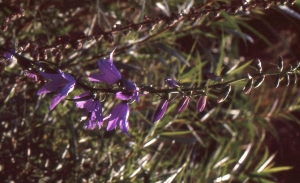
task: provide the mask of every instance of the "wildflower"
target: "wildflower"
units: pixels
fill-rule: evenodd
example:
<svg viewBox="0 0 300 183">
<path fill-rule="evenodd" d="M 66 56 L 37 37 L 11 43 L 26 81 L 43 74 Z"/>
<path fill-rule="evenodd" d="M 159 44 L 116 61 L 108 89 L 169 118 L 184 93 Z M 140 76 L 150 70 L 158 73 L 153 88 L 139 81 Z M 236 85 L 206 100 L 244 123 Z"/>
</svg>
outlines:
<svg viewBox="0 0 300 183">
<path fill-rule="evenodd" d="M 207 98 L 207 96 L 206 95 L 202 95 L 199 99 L 197 103 L 197 106 L 196 107 L 199 112 L 201 112 L 205 109 Z"/>
<path fill-rule="evenodd" d="M 161 119 L 164 115 L 166 111 L 168 104 L 168 100 L 164 99 L 163 99 L 158 106 L 154 114 L 154 118 L 153 121 L 156 122 Z"/>
<path fill-rule="evenodd" d="M 110 55 L 110 59 L 109 60 L 105 58 L 100 61 L 99 59 L 98 64 L 98 66 L 99 68 L 102 73 L 101 74 L 97 73 L 92 73 L 89 77 L 89 81 L 96 82 L 105 82 L 109 84 L 114 84 L 118 83 L 121 79 L 121 75 L 113 63 L 113 51 Z"/>
<path fill-rule="evenodd" d="M 177 106 L 177 109 L 176 110 L 178 113 L 182 111 L 187 107 L 190 100 L 190 97 L 188 96 L 184 96 L 179 102 Z"/>
<path fill-rule="evenodd" d="M 100 129 L 103 124 L 102 108 L 101 103 L 97 100 L 93 99 L 89 92 L 85 92 L 73 98 L 78 100 L 76 100 L 76 105 L 78 108 L 82 108 L 86 109 L 85 115 L 88 116 L 87 123 L 86 121 L 85 127 L 92 130 L 94 129 L 97 124 L 99 128 Z"/>
<path fill-rule="evenodd" d="M 41 95 L 41 94 L 53 92 L 57 92 L 57 94 L 53 99 L 50 105 L 50 110 L 51 110 L 63 99 L 67 96 L 69 92 L 71 92 L 74 88 L 75 84 L 75 80 L 71 75 L 63 73 L 60 69 L 58 74 L 48 74 L 50 73 L 39 72 L 42 76 L 48 79 L 51 79 L 52 81 L 48 83 L 47 83 L 38 91 L 37 95 Z"/>
<path fill-rule="evenodd" d="M 122 132 L 129 136 L 129 131 L 128 133 L 129 125 L 128 121 L 129 111 L 129 106 L 127 102 L 123 101 L 122 102 L 116 105 L 112 110 L 110 114 L 109 120 L 107 128 L 107 132 L 108 131 L 115 129 L 119 125 Z"/>
<path fill-rule="evenodd" d="M 133 99 L 139 102 L 140 101 L 139 94 L 139 89 L 136 85 L 136 84 L 128 80 L 124 80 L 123 83 L 124 88 L 125 86 L 125 91 L 121 91 L 116 93 L 116 98 L 118 98 L 122 100 L 128 100 Z"/>
<path fill-rule="evenodd" d="M 169 78 L 167 78 L 166 77 L 165 82 L 167 86 L 172 88 L 176 88 L 180 87 L 178 83 L 178 82 L 173 79 Z"/>
</svg>

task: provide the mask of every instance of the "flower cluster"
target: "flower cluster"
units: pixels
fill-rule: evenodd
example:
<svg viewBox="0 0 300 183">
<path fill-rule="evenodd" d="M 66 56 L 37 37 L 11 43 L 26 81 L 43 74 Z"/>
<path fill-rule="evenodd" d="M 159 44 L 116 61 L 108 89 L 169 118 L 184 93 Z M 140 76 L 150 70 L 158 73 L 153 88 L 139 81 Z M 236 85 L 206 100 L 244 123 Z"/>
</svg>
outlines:
<svg viewBox="0 0 300 183">
<path fill-rule="evenodd" d="M 103 126 L 103 121 L 108 119 L 108 123 L 107 128 L 108 131 L 112 130 L 119 126 L 122 131 L 129 136 L 129 127 L 128 118 L 130 109 L 128 103 L 134 101 L 140 101 L 139 95 L 139 89 L 136 84 L 129 80 L 123 80 L 120 73 L 113 63 L 113 52 L 112 52 L 109 59 L 104 58 L 104 59 L 98 61 L 98 66 L 101 72 L 102 73 L 94 73 L 90 74 L 88 78 L 90 82 L 103 82 L 111 85 L 116 84 L 123 86 L 123 89 L 115 94 L 117 98 L 122 101 L 114 107 L 111 112 L 107 117 L 103 117 L 102 105 L 99 99 L 88 92 L 85 92 L 77 96 L 75 96 L 73 100 L 75 101 L 78 108 L 85 109 L 84 117 L 85 115 L 86 119 L 85 127 L 92 130 L 97 126 L 100 128 Z M 40 95 L 46 93 L 53 92 L 58 93 L 53 99 L 50 105 L 50 110 L 51 110 L 74 89 L 76 81 L 73 76 L 70 75 L 59 70 L 58 73 L 54 74 L 39 72 L 39 74 L 45 78 L 53 80 L 51 82 L 47 83 L 39 90 L 37 94 Z M 31 75 L 26 74 L 30 77 Z"/>
</svg>

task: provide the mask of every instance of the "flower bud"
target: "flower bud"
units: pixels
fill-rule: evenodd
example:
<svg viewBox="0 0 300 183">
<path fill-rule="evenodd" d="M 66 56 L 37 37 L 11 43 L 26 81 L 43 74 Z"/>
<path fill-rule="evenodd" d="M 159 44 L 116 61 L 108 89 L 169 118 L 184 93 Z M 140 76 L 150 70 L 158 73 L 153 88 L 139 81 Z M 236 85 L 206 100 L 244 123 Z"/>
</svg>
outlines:
<svg viewBox="0 0 300 183">
<path fill-rule="evenodd" d="M 264 74 L 263 76 L 262 76 L 256 80 L 254 84 L 253 83 L 254 88 L 256 88 L 260 86 L 263 82 L 265 78 Z"/>
<path fill-rule="evenodd" d="M 197 107 L 198 112 L 202 112 L 205 108 L 207 99 L 207 96 L 206 95 L 202 95 L 199 99 L 197 103 L 196 109 Z"/>
<path fill-rule="evenodd" d="M 182 111 L 187 107 L 190 100 L 190 97 L 188 96 L 184 96 L 178 103 L 176 110 L 178 113 Z"/>
<path fill-rule="evenodd" d="M 250 92 L 252 88 L 253 82 L 253 78 L 251 78 L 251 80 L 250 78 L 243 89 L 244 93 L 246 94 L 250 93 Z"/>
<path fill-rule="evenodd" d="M 165 81 L 166 85 L 168 85 L 168 87 L 175 88 L 176 88 L 180 87 L 178 83 L 178 82 L 173 79 L 169 78 L 166 78 Z"/>
<path fill-rule="evenodd" d="M 228 85 L 228 86 L 224 88 L 224 89 L 220 94 L 218 97 L 217 102 L 220 103 L 224 101 L 228 96 L 231 90 L 231 85 Z"/>
<path fill-rule="evenodd" d="M 166 111 L 168 104 L 168 100 L 164 99 L 163 99 L 158 106 L 154 114 L 154 118 L 153 121 L 156 122 L 161 119 L 164 115 Z"/>
</svg>

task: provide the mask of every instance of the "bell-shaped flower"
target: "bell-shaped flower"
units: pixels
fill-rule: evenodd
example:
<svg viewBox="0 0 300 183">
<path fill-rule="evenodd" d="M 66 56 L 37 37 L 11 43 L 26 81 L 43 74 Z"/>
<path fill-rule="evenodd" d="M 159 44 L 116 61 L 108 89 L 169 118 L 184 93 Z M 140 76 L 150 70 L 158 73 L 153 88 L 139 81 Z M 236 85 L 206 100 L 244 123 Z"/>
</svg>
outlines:
<svg viewBox="0 0 300 183">
<path fill-rule="evenodd" d="M 130 110 L 129 111 L 129 106 L 127 102 L 126 101 L 122 101 L 113 108 L 110 114 L 109 120 L 107 128 L 107 132 L 108 131 L 115 129 L 118 125 L 119 126 L 123 133 L 124 133 L 129 136 L 129 131 L 128 133 L 129 127 L 128 118 Z"/>
<path fill-rule="evenodd" d="M 94 129 L 97 124 L 99 128 L 100 129 L 103 124 L 103 121 L 102 106 L 99 100 L 94 99 L 90 94 L 89 92 L 85 92 L 75 97 L 74 98 L 76 102 L 76 106 L 79 108 L 86 109 L 85 116 L 87 116 L 88 117 L 85 124 L 85 127 L 92 130 Z"/>
<path fill-rule="evenodd" d="M 58 74 L 52 74 L 41 72 L 38 73 L 41 75 L 45 78 L 53 80 L 50 82 L 45 84 L 37 93 L 37 95 L 40 95 L 45 93 L 56 92 L 57 94 L 52 100 L 51 104 L 50 105 L 50 110 L 51 110 L 62 100 L 67 96 L 69 92 L 70 92 L 74 89 L 75 83 L 76 82 L 74 78 L 71 75 L 63 73 L 60 69 Z"/>
<path fill-rule="evenodd" d="M 200 95 L 199 101 L 198 99 L 197 106 L 196 107 L 199 112 L 201 112 L 205 109 L 207 98 L 207 96 L 206 95 L 202 95 L 201 97 Z"/>
<path fill-rule="evenodd" d="M 99 59 L 98 64 L 98 66 L 100 70 L 102 73 L 94 73 L 90 74 L 89 79 L 89 81 L 94 82 L 105 82 L 109 84 L 114 84 L 118 83 L 121 79 L 122 78 L 120 73 L 113 63 L 113 51 L 110 55 L 110 59 L 107 59 L 105 58 L 100 61 Z"/>
<path fill-rule="evenodd" d="M 161 119 L 164 115 L 168 106 L 168 102 L 169 104 L 168 100 L 164 99 L 163 99 L 158 106 L 154 114 L 154 118 L 153 121 L 156 122 Z"/>
<path fill-rule="evenodd" d="M 182 111 L 187 107 L 190 100 L 190 97 L 188 96 L 184 96 L 178 103 L 176 110 L 178 113 Z"/>
<path fill-rule="evenodd" d="M 165 81 L 166 85 L 171 88 L 177 88 L 181 86 L 179 85 L 178 82 L 171 78 L 166 78 Z"/>
<path fill-rule="evenodd" d="M 139 89 L 136 85 L 136 84 L 128 80 L 123 80 L 123 85 L 125 89 L 124 91 L 117 92 L 116 94 L 116 98 L 118 98 L 122 100 L 135 100 L 139 102 L 140 101 L 139 94 Z"/>
</svg>

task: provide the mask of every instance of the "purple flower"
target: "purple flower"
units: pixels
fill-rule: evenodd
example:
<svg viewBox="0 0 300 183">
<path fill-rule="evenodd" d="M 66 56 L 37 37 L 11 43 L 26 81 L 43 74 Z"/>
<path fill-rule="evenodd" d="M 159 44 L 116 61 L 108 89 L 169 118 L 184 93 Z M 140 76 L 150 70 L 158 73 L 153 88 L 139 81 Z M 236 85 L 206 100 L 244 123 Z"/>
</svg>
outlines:
<svg viewBox="0 0 300 183">
<path fill-rule="evenodd" d="M 42 75 L 42 76 L 48 79 L 51 79 L 52 81 L 48 83 L 47 83 L 38 91 L 37 95 L 41 95 L 41 94 L 53 92 L 57 92 L 57 94 L 53 99 L 50 105 L 50 110 L 51 110 L 63 99 L 67 96 L 69 92 L 70 92 L 74 89 L 75 83 L 76 82 L 74 78 L 71 75 L 63 73 L 60 69 L 58 74 L 52 74 L 41 72 L 38 73 Z"/>
<path fill-rule="evenodd" d="M 205 109 L 207 97 L 206 95 L 202 95 L 199 99 L 197 103 L 197 106 L 196 107 L 199 112 L 201 112 Z"/>
<path fill-rule="evenodd" d="M 121 79 L 121 75 L 113 63 L 113 51 L 110 55 L 110 59 L 109 60 L 105 58 L 100 61 L 99 59 L 98 64 L 98 66 L 101 72 L 102 72 L 101 74 L 97 73 L 94 73 L 90 74 L 89 79 L 89 81 L 94 82 L 105 82 L 109 84 L 114 84 L 118 83 Z"/>
<path fill-rule="evenodd" d="M 122 100 L 128 100 L 133 99 L 139 102 L 140 101 L 139 94 L 139 89 L 136 85 L 136 84 L 128 80 L 124 80 L 123 83 L 124 88 L 125 86 L 125 91 L 121 91 L 116 93 L 116 98 L 118 98 Z"/>
<path fill-rule="evenodd" d="M 188 96 L 184 96 L 179 102 L 177 106 L 177 109 L 176 110 L 178 113 L 182 111 L 187 107 L 190 100 L 190 97 Z"/>
<path fill-rule="evenodd" d="M 175 88 L 180 87 L 178 83 L 178 82 L 173 79 L 169 78 L 167 78 L 166 77 L 165 82 L 168 87 Z"/>
<path fill-rule="evenodd" d="M 120 126 L 120 128 L 123 132 L 124 133 L 129 136 L 129 131 L 128 133 L 129 125 L 128 121 L 129 111 L 129 106 L 127 102 L 123 101 L 122 101 L 113 108 L 110 114 L 109 120 L 107 128 L 107 131 L 109 131 L 114 129 L 118 126 Z"/>
<path fill-rule="evenodd" d="M 86 109 L 86 111 L 85 115 L 89 116 L 85 124 L 85 127 L 92 130 L 94 129 L 97 124 L 99 128 L 100 129 L 103 124 L 102 107 L 100 102 L 99 101 L 92 98 L 89 98 L 90 94 L 89 92 L 85 92 L 73 98 L 76 99 L 83 99 L 81 100 L 76 101 L 76 105 L 78 108 L 82 108 Z"/>
<path fill-rule="evenodd" d="M 163 99 L 158 106 L 154 114 L 154 118 L 153 121 L 156 122 L 161 119 L 164 115 L 166 111 L 168 104 L 168 100 L 164 99 Z"/>
</svg>

